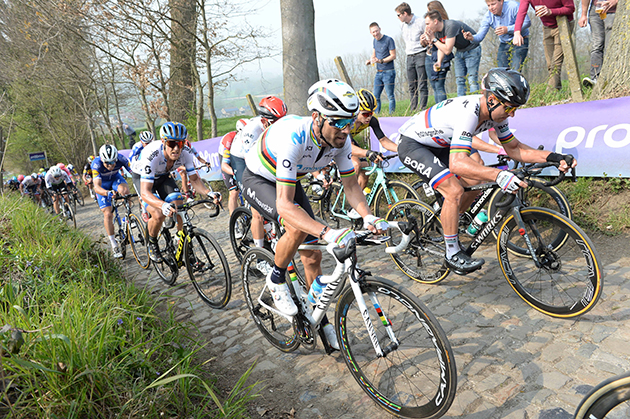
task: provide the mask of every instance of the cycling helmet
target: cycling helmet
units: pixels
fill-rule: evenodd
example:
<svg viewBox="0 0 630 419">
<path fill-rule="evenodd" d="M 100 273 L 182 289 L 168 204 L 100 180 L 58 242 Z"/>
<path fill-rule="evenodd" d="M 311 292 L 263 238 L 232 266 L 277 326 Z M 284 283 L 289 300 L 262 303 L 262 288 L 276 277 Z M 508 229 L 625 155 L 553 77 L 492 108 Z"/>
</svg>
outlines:
<svg viewBox="0 0 630 419">
<path fill-rule="evenodd" d="M 236 130 L 239 131 L 240 131 L 247 125 L 248 121 L 248 120 L 243 119 L 239 119 L 236 123 Z"/>
<path fill-rule="evenodd" d="M 62 163 L 58 163 L 57 165 L 61 170 L 65 170 L 66 168 L 66 166 Z"/>
<path fill-rule="evenodd" d="M 21 183 L 24 179 L 24 175 L 19 175 L 17 178 L 17 180 Z"/>
<path fill-rule="evenodd" d="M 139 138 L 139 139 L 142 143 L 147 144 L 153 141 L 154 140 L 154 136 L 152 132 L 150 131 L 144 131 L 140 133 Z"/>
<path fill-rule="evenodd" d="M 50 170 L 50 174 L 55 178 L 61 177 L 62 175 L 62 170 L 61 168 L 57 166 L 53 166 Z"/>
<path fill-rule="evenodd" d="M 74 166 L 71 164 L 70 163 L 67 167 L 67 168 L 69 171 L 73 171 L 74 170 Z"/>
<path fill-rule="evenodd" d="M 38 178 L 38 174 L 37 173 L 33 173 L 30 175 L 33 180 L 37 179 Z"/>
<path fill-rule="evenodd" d="M 188 135 L 186 127 L 183 124 L 175 122 L 168 122 L 163 124 L 160 130 L 160 136 L 162 140 L 170 140 L 183 141 L 187 139 Z"/>
<path fill-rule="evenodd" d="M 16 176 L 13 176 L 11 179 L 11 181 L 15 182 L 19 180 L 18 179 Z"/>
<path fill-rule="evenodd" d="M 377 105 L 375 96 L 372 92 L 366 89 L 359 89 L 356 93 L 359 100 L 359 110 L 364 111 L 372 112 L 376 109 Z"/>
<path fill-rule="evenodd" d="M 117 148 L 113 145 L 105 144 L 100 148 L 99 153 L 100 160 L 104 163 L 113 163 L 117 161 L 118 156 L 118 152 Z"/>
<path fill-rule="evenodd" d="M 307 107 L 309 111 L 315 111 L 325 116 L 337 118 L 351 118 L 357 115 L 359 108 L 359 101 L 353 88 L 341 81 L 336 79 L 325 79 L 314 84 L 308 89 L 309 96 L 307 102 Z"/>
<path fill-rule="evenodd" d="M 94 160 L 95 157 L 92 155 L 90 155 L 87 159 L 88 163 L 91 164 Z"/>
<path fill-rule="evenodd" d="M 47 172 L 46 171 L 44 168 L 40 168 L 39 171 L 40 174 L 43 173 Z"/>
<path fill-rule="evenodd" d="M 280 99 L 274 96 L 267 96 L 260 101 L 258 109 L 259 115 L 271 122 L 275 122 L 277 120 L 283 117 L 287 114 L 287 108 L 284 102 Z"/>
<path fill-rule="evenodd" d="M 493 93 L 501 102 L 512 104 L 516 106 L 521 106 L 525 104 L 529 98 L 530 90 L 529 84 L 522 74 L 517 71 L 504 68 L 496 68 L 489 71 L 482 81 L 483 87 L 486 91 Z"/>
</svg>

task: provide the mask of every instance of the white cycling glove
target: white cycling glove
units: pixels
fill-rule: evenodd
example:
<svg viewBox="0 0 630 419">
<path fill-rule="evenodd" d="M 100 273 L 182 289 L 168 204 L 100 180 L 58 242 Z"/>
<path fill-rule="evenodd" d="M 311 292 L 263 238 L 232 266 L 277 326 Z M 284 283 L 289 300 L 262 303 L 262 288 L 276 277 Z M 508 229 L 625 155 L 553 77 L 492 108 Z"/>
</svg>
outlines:
<svg viewBox="0 0 630 419">
<path fill-rule="evenodd" d="M 324 240 L 329 243 L 336 243 L 340 247 L 347 245 L 350 240 L 355 238 L 355 234 L 353 230 L 347 228 L 343 229 L 330 229 L 323 237 Z"/>
<path fill-rule="evenodd" d="M 510 172 L 505 170 L 498 173 L 496 180 L 497 184 L 501 187 L 504 192 L 515 193 L 519 188 L 520 179 Z"/>
<path fill-rule="evenodd" d="M 209 199 L 215 199 L 220 202 L 222 197 L 220 192 L 209 192 L 207 196 L 208 196 Z"/>
<path fill-rule="evenodd" d="M 365 217 L 364 218 L 364 228 L 367 229 L 369 225 L 370 225 L 374 226 L 377 230 L 382 231 L 386 231 L 389 227 L 389 225 L 387 221 L 382 218 L 380 218 L 370 214 Z"/>
<path fill-rule="evenodd" d="M 162 213 L 167 217 L 171 215 L 171 209 L 174 209 L 173 205 L 170 203 L 164 202 L 161 208 L 162 208 Z"/>
</svg>

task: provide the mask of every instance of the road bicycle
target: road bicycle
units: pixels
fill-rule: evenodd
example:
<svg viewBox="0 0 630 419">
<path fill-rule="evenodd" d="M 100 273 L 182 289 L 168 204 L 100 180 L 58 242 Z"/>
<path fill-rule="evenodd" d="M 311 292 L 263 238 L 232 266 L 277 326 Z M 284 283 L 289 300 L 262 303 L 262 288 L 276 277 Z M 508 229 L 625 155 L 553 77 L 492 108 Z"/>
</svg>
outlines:
<svg viewBox="0 0 630 419">
<path fill-rule="evenodd" d="M 314 208 L 315 214 L 327 223 L 333 228 L 349 227 L 362 228 L 363 220 L 359 217 L 351 217 L 350 213 L 352 209 L 346 198 L 343 185 L 340 180 L 337 169 L 330 170 L 332 182 L 324 191 L 320 192 L 323 188 L 323 181 L 316 179 L 309 178 L 303 185 L 308 197 L 316 204 Z M 376 177 L 366 197 L 367 204 L 372 209 L 372 213 L 378 217 L 384 217 L 393 204 L 402 199 L 419 199 L 418 195 L 412 187 L 403 181 L 388 179 L 383 168 L 388 165 L 390 160 L 398 156 L 396 153 L 383 158 L 383 162 L 378 162 L 364 169 L 368 177 L 375 173 Z"/>
<path fill-rule="evenodd" d="M 59 219 L 66 223 L 67 225 L 72 226 L 76 229 L 76 214 L 70 202 L 67 191 L 48 191 L 45 193 L 49 193 L 57 196 L 59 208 L 59 213 L 58 215 Z M 51 208 L 53 208 L 51 202 Z"/>
<path fill-rule="evenodd" d="M 144 269 L 148 269 L 150 262 L 147 249 L 148 239 L 148 235 L 145 223 L 136 214 L 132 213 L 132 209 L 131 199 L 138 196 L 135 192 L 127 195 L 120 195 L 116 194 L 113 198 L 112 207 L 114 218 L 115 235 L 120 247 L 123 261 L 126 256 L 126 246 L 130 245 L 135 261 Z M 125 212 L 121 215 L 118 208 L 122 206 Z"/>
<path fill-rule="evenodd" d="M 288 280 L 290 293 L 298 308 L 298 314 L 292 317 L 284 315 L 275 308 L 272 297 L 266 285 L 266 275 L 273 268 L 274 255 L 266 249 L 252 247 L 245 255 L 242 265 L 242 283 L 244 295 L 253 319 L 263 336 L 274 346 L 284 352 L 294 351 L 301 345 L 309 349 L 315 348 L 318 334 L 328 355 L 333 351 L 325 337 L 321 322 L 332 301 L 336 298 L 334 322 L 341 353 L 348 368 L 360 387 L 383 409 L 396 416 L 415 418 L 438 418 L 445 414 L 454 400 L 456 389 L 456 368 L 454 355 L 446 335 L 435 317 L 414 295 L 392 281 L 372 275 L 357 266 L 356 246 L 360 245 L 381 244 L 388 238 L 369 237 L 370 232 L 358 232 L 356 240 L 352 240 L 344 249 L 333 245 L 301 245 L 300 249 L 325 249 L 335 258 L 336 266 L 333 273 L 326 279 L 327 284 L 312 310 L 305 289 L 298 280 Z"/>
<path fill-rule="evenodd" d="M 82 194 L 75 184 L 70 184 L 72 185 L 68 188 L 71 194 L 72 199 L 82 207 L 84 206 L 85 202 Z M 76 205 L 75 203 L 75 207 L 76 209 Z"/>
<path fill-rule="evenodd" d="M 613 377 L 602 382 L 596 386 L 583 398 L 576 411 L 573 419 L 601 419 L 605 418 L 612 419 L 624 419 L 630 417 L 630 403 L 626 403 L 630 400 L 630 371 L 626 373 Z"/>
<path fill-rule="evenodd" d="M 547 208 L 535 207 L 524 207 L 517 195 L 508 194 L 506 200 L 497 203 L 497 211 L 462 248 L 471 257 L 493 230 L 498 231 L 497 246 L 497 255 L 503 274 L 517 295 L 533 308 L 553 317 L 570 318 L 586 313 L 595 305 L 601 295 L 603 285 L 601 264 L 592 242 L 583 230 L 565 216 Z M 444 261 L 445 248 L 439 208 L 437 213 L 434 208 L 421 201 L 405 200 L 394 205 L 386 217 L 387 221 L 409 221 L 409 227 L 400 234 L 393 230 L 386 252 L 390 253 L 396 264 L 407 276 L 421 283 L 435 284 L 447 277 L 450 272 Z M 465 191 L 484 191 L 468 212 L 467 218 L 473 219 L 480 212 L 490 196 L 500 187 L 494 182 L 464 188 Z M 524 172 L 514 172 L 526 180 L 539 169 L 555 165 L 551 163 L 543 163 L 532 166 Z M 546 184 L 550 185 L 560 182 L 564 176 L 562 172 L 557 178 Z M 460 233 L 461 241 L 466 241 L 465 234 Z"/>
<path fill-rule="evenodd" d="M 177 206 L 177 215 L 182 218 L 183 229 L 174 235 L 169 231 L 175 224 L 172 217 L 167 218 L 158 237 L 158 241 L 162 256 L 162 262 L 153 264 L 159 277 L 168 285 L 173 285 L 177 279 L 180 267 L 185 266 L 192 283 L 201 299 L 212 308 L 223 308 L 228 303 L 231 296 L 231 276 L 227 260 L 219 244 L 211 234 L 204 230 L 193 225 L 192 220 L 195 216 L 192 210 L 196 205 L 204 205 L 213 201 L 205 199 Z"/>
</svg>

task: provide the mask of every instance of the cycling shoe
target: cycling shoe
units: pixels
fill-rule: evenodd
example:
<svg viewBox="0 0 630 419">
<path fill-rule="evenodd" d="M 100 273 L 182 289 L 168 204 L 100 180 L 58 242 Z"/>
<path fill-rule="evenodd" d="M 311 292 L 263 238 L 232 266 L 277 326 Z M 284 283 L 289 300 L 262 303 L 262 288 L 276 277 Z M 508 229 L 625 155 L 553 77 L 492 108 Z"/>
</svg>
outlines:
<svg viewBox="0 0 630 419">
<path fill-rule="evenodd" d="M 451 259 L 445 257 L 446 266 L 452 270 L 455 273 L 459 275 L 465 275 L 475 271 L 482 267 L 485 262 L 485 260 L 481 258 L 473 258 L 461 250 L 450 258 Z"/>
</svg>

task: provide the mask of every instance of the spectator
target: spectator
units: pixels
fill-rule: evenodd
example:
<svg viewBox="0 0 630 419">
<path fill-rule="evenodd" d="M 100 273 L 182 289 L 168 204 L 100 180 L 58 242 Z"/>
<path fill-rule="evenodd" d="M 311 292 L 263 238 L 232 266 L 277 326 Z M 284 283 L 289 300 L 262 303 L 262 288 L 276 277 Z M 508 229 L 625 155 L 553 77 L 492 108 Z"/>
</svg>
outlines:
<svg viewBox="0 0 630 419">
<path fill-rule="evenodd" d="M 600 73 L 606 46 L 609 42 L 618 1 L 617 0 L 601 1 L 597 1 L 581 0 L 581 16 L 578 21 L 579 27 L 585 27 L 588 19 L 591 29 L 591 65 L 589 77 L 585 77 L 582 81 L 583 87 L 591 87 L 595 84 Z M 601 14 L 596 11 L 598 7 L 594 7 L 600 2 L 601 10 Z"/>
<path fill-rule="evenodd" d="M 395 8 L 398 18 L 402 23 L 401 27 L 403 39 L 405 43 L 405 50 L 407 58 L 407 74 L 410 97 L 410 108 L 412 112 L 425 109 L 428 101 L 428 90 L 427 77 L 425 66 L 426 44 L 424 47 L 420 40 L 421 35 L 425 32 L 425 22 L 413 14 L 408 3 L 403 2 Z M 418 98 L 420 103 L 418 108 Z"/>
<path fill-rule="evenodd" d="M 477 33 L 469 26 L 461 21 L 451 20 L 444 20 L 438 11 L 430 11 L 425 16 L 426 28 L 433 36 L 432 43 L 437 49 L 437 60 L 434 66 L 435 72 L 440 71 L 444 58 L 450 54 L 454 48 L 456 49 L 453 60 L 457 87 L 457 96 L 465 96 L 467 91 L 466 81 L 466 77 L 468 77 L 470 92 L 479 91 L 478 72 L 481 56 L 481 47 L 478 43 L 467 40 L 464 36 L 464 32 L 469 32 L 474 35 Z"/>
<path fill-rule="evenodd" d="M 366 61 L 366 65 L 372 65 L 376 64 L 377 71 L 374 81 L 374 93 L 376 97 L 377 105 L 375 112 L 379 114 L 381 107 L 381 95 L 384 87 L 389 101 L 389 111 L 390 115 L 395 112 L 396 102 L 394 93 L 395 83 L 395 72 L 394 61 L 396 57 L 395 43 L 392 38 L 381 33 L 381 28 L 376 22 L 370 23 L 370 33 L 374 38 L 372 55 L 370 60 Z"/>
<path fill-rule="evenodd" d="M 528 52 L 529 38 L 529 27 L 531 24 L 530 18 L 526 15 L 521 31 L 524 40 L 522 45 L 516 46 L 512 43 L 514 31 L 514 27 L 519 6 L 518 2 L 511 0 L 485 0 L 489 9 L 482 22 L 478 33 L 475 36 L 468 32 L 464 34 L 466 39 L 479 43 L 484 39 L 490 27 L 494 28 L 494 32 L 499 38 L 500 42 L 497 57 L 497 63 L 498 67 L 506 68 L 508 67 L 514 70 L 521 71 L 523 64 Z"/>
<path fill-rule="evenodd" d="M 135 143 L 135 139 L 136 131 L 131 127 L 128 124 L 124 123 L 123 126 L 123 130 L 125 134 L 129 137 L 129 149 L 132 149 Z"/>
<path fill-rule="evenodd" d="M 430 33 L 426 29 L 424 33 L 421 37 L 421 42 L 427 45 L 427 55 L 425 58 L 425 68 L 429 82 L 434 92 L 434 99 L 436 104 L 446 99 L 447 95 L 445 88 L 445 83 L 447 74 L 450 69 L 450 62 L 454 56 L 452 53 L 445 57 L 442 61 L 440 72 L 434 72 L 433 65 L 437 60 L 437 48 L 433 46 L 432 42 L 433 36 L 428 34 Z M 428 2 L 427 7 L 428 11 L 438 10 L 443 20 L 448 20 L 448 15 L 444 7 L 441 2 L 437 0 Z"/>
<path fill-rule="evenodd" d="M 561 69 L 564 56 L 561 44 L 559 31 L 556 19 L 557 16 L 567 16 L 569 21 L 569 33 L 573 31 L 574 24 L 573 15 L 575 8 L 572 0 L 521 0 L 515 24 L 513 41 L 514 45 L 519 46 L 524 45 L 524 39 L 521 32 L 523 27 L 525 17 L 530 4 L 534 7 L 536 15 L 540 18 L 543 25 L 543 41 L 546 61 L 549 75 L 548 82 L 549 88 L 560 90 L 562 86 L 561 83 Z"/>
</svg>

